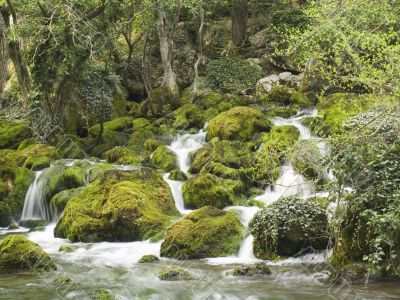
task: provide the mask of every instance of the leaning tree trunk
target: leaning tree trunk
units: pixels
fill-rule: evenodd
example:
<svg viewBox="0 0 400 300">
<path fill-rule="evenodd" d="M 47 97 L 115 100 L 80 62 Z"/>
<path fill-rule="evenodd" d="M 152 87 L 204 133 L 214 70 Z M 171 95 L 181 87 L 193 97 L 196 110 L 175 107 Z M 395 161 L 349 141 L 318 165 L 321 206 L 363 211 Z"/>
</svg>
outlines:
<svg viewBox="0 0 400 300">
<path fill-rule="evenodd" d="M 157 26 L 160 45 L 160 51 L 162 63 L 164 74 L 160 92 L 160 104 L 157 112 L 161 115 L 163 107 L 165 101 L 168 101 L 171 105 L 172 109 L 176 108 L 180 106 L 179 89 L 177 84 L 175 75 L 173 71 L 172 65 L 173 37 L 175 28 L 171 28 L 171 32 L 168 28 L 167 19 L 163 5 L 162 1 L 160 0 L 157 2 L 158 18 Z"/>
<path fill-rule="evenodd" d="M 3 18 L 1 14 L 0 15 L 0 108 L 2 105 L 3 97 L 5 85 L 7 81 L 7 76 L 8 56 L 8 50 L 7 31 L 6 26 Z"/>
<path fill-rule="evenodd" d="M 248 13 L 247 0 L 233 0 L 232 5 L 232 40 L 234 45 L 239 47 L 245 44 L 247 40 L 247 27 Z"/>
</svg>

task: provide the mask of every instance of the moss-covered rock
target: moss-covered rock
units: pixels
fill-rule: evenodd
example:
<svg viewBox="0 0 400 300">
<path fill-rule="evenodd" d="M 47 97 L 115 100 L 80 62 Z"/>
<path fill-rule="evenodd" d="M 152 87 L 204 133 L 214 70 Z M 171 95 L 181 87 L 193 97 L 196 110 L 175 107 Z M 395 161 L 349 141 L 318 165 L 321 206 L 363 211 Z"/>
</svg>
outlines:
<svg viewBox="0 0 400 300">
<path fill-rule="evenodd" d="M 236 196 L 242 189 L 242 185 L 240 181 L 225 179 L 220 178 L 214 175 L 207 173 L 202 173 L 190 178 L 183 184 L 183 195 L 185 207 L 192 209 L 200 208 L 204 206 L 210 205 L 221 209 L 230 206 L 237 204 L 238 200 Z"/>
<path fill-rule="evenodd" d="M 182 260 L 189 259 L 198 259 L 210 257 L 214 257 L 227 256 L 233 254 L 239 249 L 243 233 L 243 228 L 240 221 L 234 212 L 227 212 L 208 206 L 197 210 L 187 215 L 181 220 L 169 227 L 163 243 L 161 247 L 161 256 L 174 258 Z"/>
<path fill-rule="evenodd" d="M 389 100 L 383 97 L 377 101 L 376 96 L 370 95 L 361 95 L 337 93 L 323 98 L 321 98 L 317 106 L 320 116 L 322 116 L 322 124 L 316 124 L 314 130 L 321 136 L 336 134 L 343 132 L 343 124 L 348 120 L 360 113 L 369 109 L 376 105 L 384 103 Z"/>
<path fill-rule="evenodd" d="M 233 276 L 248 276 L 246 277 L 260 276 L 271 275 L 271 273 L 272 273 L 270 269 L 266 264 L 262 263 L 259 263 L 254 266 L 242 266 L 236 267 L 233 271 Z"/>
<path fill-rule="evenodd" d="M 175 281 L 188 280 L 192 279 L 192 278 L 191 274 L 182 268 L 174 266 L 175 267 L 168 267 L 161 270 L 158 276 L 160 280 L 167 281 Z"/>
<path fill-rule="evenodd" d="M 320 150 L 314 141 L 308 140 L 303 141 L 299 141 L 296 145 L 294 145 L 289 154 L 290 160 L 297 171 L 301 174 L 308 178 L 313 179 L 318 179 L 322 180 L 324 175 L 324 158 Z"/>
<path fill-rule="evenodd" d="M 68 202 L 72 197 L 76 196 L 79 191 L 79 189 L 72 189 L 68 190 L 64 190 L 58 193 L 51 198 L 50 202 L 50 206 L 53 212 L 55 212 L 58 216 L 62 213 L 66 206 Z"/>
<path fill-rule="evenodd" d="M 172 115 L 174 119 L 173 127 L 177 129 L 186 130 L 191 128 L 195 128 L 199 129 L 204 127 L 205 121 L 205 116 L 202 110 L 198 108 L 195 104 L 189 103 L 183 106 L 175 111 L 174 111 Z"/>
<path fill-rule="evenodd" d="M 130 137 L 128 144 L 129 148 L 130 148 L 136 152 L 134 153 L 140 154 L 147 150 L 148 144 L 146 147 L 146 142 L 149 140 L 154 140 L 155 136 L 154 132 L 152 130 L 145 128 L 141 128 L 133 133 Z"/>
<path fill-rule="evenodd" d="M 160 145 L 154 152 L 151 157 L 151 162 L 154 166 L 159 168 L 167 172 L 170 172 L 176 169 L 178 169 L 178 165 L 177 158 L 173 152 L 169 149 L 166 147 L 168 146 Z"/>
<path fill-rule="evenodd" d="M 63 245 L 65 246 L 61 246 L 58 251 L 61 252 L 67 253 L 72 252 L 80 247 L 72 245 Z"/>
<path fill-rule="evenodd" d="M 56 269 L 55 265 L 47 254 L 37 245 L 21 235 L 10 235 L 1 241 L 0 248 L 0 273 L 34 274 L 39 273 L 52 271 Z"/>
<path fill-rule="evenodd" d="M 134 151 L 126 147 L 116 147 L 106 152 L 107 160 L 108 163 L 113 163 L 125 165 L 137 164 L 141 162 L 141 157 L 138 157 L 134 152 Z"/>
<path fill-rule="evenodd" d="M 0 121 L 0 149 L 6 149 L 4 148 L 14 149 L 18 148 L 19 144 L 25 139 L 30 138 L 32 134 L 31 130 L 27 124 L 22 122 L 16 122 L 6 121 L 2 120 L 4 121 Z"/>
<path fill-rule="evenodd" d="M 66 275 L 58 275 L 60 276 L 56 276 L 53 280 L 52 283 L 57 286 L 61 286 L 65 285 L 70 284 L 73 282 L 72 278 Z"/>
<path fill-rule="evenodd" d="M 96 300 L 115 300 L 115 298 L 111 295 L 109 291 L 103 288 L 100 288 L 90 292 L 89 294 L 91 299 Z"/>
<path fill-rule="evenodd" d="M 119 132 L 132 133 L 134 125 L 134 119 L 129 117 L 122 117 L 110 121 L 104 122 L 103 126 L 104 130 L 104 132 L 111 131 Z M 94 137 L 96 137 L 99 135 L 101 127 L 100 124 L 99 124 L 92 126 L 89 130 L 89 134 Z"/>
<path fill-rule="evenodd" d="M 230 140 L 247 141 L 253 138 L 256 133 L 270 130 L 271 126 L 271 122 L 258 110 L 254 108 L 238 106 L 240 107 L 235 107 L 226 112 L 220 114 L 209 122 L 208 130 L 208 138 L 211 139 L 217 137 L 223 140 Z"/>
<path fill-rule="evenodd" d="M 254 253 L 257 258 L 273 260 L 280 256 L 286 257 L 294 255 L 311 247 L 316 250 L 322 250 L 327 248 L 329 237 L 329 232 L 326 212 L 317 201 L 313 201 L 313 199 L 304 200 L 293 197 L 281 198 L 281 199 L 257 213 L 249 225 L 254 238 Z"/>
<path fill-rule="evenodd" d="M 0 202 L 0 227 L 4 227 L 9 225 L 12 221 L 12 215 L 11 210 L 8 204 L 4 202 Z"/>
<path fill-rule="evenodd" d="M 187 175 L 183 172 L 179 170 L 175 170 L 170 173 L 168 178 L 171 180 L 178 181 L 182 181 L 182 182 L 188 179 Z"/>
<path fill-rule="evenodd" d="M 157 256 L 153 255 L 144 255 L 139 261 L 139 263 L 154 263 L 159 261 L 159 258 Z"/>
<path fill-rule="evenodd" d="M 221 178 L 227 179 L 231 179 L 236 180 L 240 179 L 240 170 L 233 168 L 228 167 L 220 163 L 216 162 L 209 162 L 203 167 L 202 171 L 203 173 L 207 173 L 215 175 Z"/>
<path fill-rule="evenodd" d="M 68 238 L 72 241 L 92 242 L 105 241 L 133 241 L 159 238 L 172 219 L 178 215 L 171 195 L 168 186 L 156 172 L 150 169 L 143 169 L 136 171 L 109 170 L 104 173 L 103 177 L 81 189 L 78 195 L 69 200 L 64 212 L 55 229 L 56 237 Z"/>
<path fill-rule="evenodd" d="M 300 132 L 295 126 L 289 125 L 283 126 L 274 126 L 269 133 L 266 134 L 262 137 L 263 145 L 261 149 L 263 153 L 268 153 L 271 155 L 275 155 L 280 158 L 283 158 L 285 155 L 285 151 L 287 150 L 297 142 L 300 136 Z"/>
<path fill-rule="evenodd" d="M 229 141 L 220 141 L 217 139 L 212 139 L 209 143 L 205 145 L 194 153 L 192 159 L 192 163 L 189 172 L 193 174 L 198 174 L 202 169 L 206 165 L 211 162 L 223 164 L 224 166 L 236 168 L 240 167 L 240 160 L 236 152 L 236 150 Z"/>
<path fill-rule="evenodd" d="M 32 138 L 26 138 L 28 139 L 24 139 L 20 144 L 21 145 L 19 145 L 17 150 L 23 150 L 29 146 L 34 145 L 32 144 L 36 144 L 38 143 L 36 139 Z"/>
</svg>

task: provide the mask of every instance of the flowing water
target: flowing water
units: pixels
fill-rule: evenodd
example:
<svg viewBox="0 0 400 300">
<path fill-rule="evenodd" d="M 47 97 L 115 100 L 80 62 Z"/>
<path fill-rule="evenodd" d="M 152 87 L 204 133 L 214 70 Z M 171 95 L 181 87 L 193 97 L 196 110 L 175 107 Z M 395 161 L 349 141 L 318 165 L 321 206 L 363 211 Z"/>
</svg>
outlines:
<svg viewBox="0 0 400 300">
<path fill-rule="evenodd" d="M 29 232 L 24 228 L 9 230 L 0 227 L 0 237 L 6 234 L 18 232 L 26 234 L 29 239 L 39 244 L 52 258 L 57 265 L 57 273 L 44 276 L 0 275 L 0 299 L 91 299 L 90 294 L 94 289 L 105 288 L 118 299 L 202 299 L 246 299 L 250 300 L 263 299 L 292 299 L 296 300 L 323 299 L 400 299 L 400 290 L 397 283 L 387 282 L 365 286 L 341 287 L 337 288 L 329 284 L 326 263 L 329 251 L 319 253 L 307 254 L 277 262 L 265 262 L 271 267 L 272 275 L 265 277 L 245 278 L 232 276 L 232 272 L 236 265 L 259 263 L 253 253 L 253 238 L 249 233 L 244 237 L 239 252 L 229 257 L 207 259 L 196 261 L 178 261 L 162 258 L 158 264 L 138 264 L 139 259 L 144 255 L 151 254 L 159 256 L 161 242 L 155 243 L 147 241 L 124 243 L 76 243 L 74 251 L 67 253 L 59 253 L 59 247 L 72 244 L 67 240 L 55 238 L 53 233 L 55 222 L 46 227 L 44 231 Z M 287 163 L 282 166 L 282 175 L 273 186 L 267 188 L 266 193 L 258 198 L 268 205 L 285 195 L 299 195 L 305 197 L 313 193 L 313 186 L 297 173 L 291 164 Z M 47 182 L 45 170 L 36 173 L 35 179 L 26 196 L 22 219 L 52 219 L 43 198 L 43 190 Z M 177 156 L 181 170 L 187 174 L 190 167 L 190 154 L 203 146 L 206 142 L 206 134 L 202 129 L 199 133 L 178 136 L 169 147 Z M 157 274 L 163 267 L 172 265 L 182 266 L 193 274 L 195 280 L 180 282 L 165 282 L 158 279 Z M 307 111 L 289 119 L 276 118 L 275 125 L 293 125 L 300 129 L 302 139 L 312 139 L 311 131 L 300 123 L 303 117 L 317 113 L 314 111 Z M 183 182 L 168 179 L 169 174 L 165 174 L 164 179 L 170 187 L 177 209 L 184 215 L 191 211 L 185 209 L 182 193 Z M 250 221 L 259 210 L 258 207 L 232 206 L 224 210 L 237 212 L 243 225 L 247 229 Z M 74 283 L 66 286 L 57 286 L 52 281 L 57 274 L 67 275 L 71 277 Z M 124 170 L 135 170 L 138 166 L 115 166 Z M 65 166 L 70 167 L 77 161 L 68 161 Z M 321 141 L 321 149 L 328 149 Z"/>
</svg>

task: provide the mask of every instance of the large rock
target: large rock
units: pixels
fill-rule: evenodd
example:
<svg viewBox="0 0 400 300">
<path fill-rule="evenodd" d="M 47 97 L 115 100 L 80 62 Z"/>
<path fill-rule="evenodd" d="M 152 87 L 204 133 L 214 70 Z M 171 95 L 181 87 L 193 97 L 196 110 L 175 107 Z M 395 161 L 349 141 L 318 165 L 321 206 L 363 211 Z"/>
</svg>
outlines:
<svg viewBox="0 0 400 300">
<path fill-rule="evenodd" d="M 18 148 L 19 144 L 24 140 L 32 136 L 31 130 L 27 124 L 20 122 L 0 121 L 0 149 L 11 148 Z"/>
<path fill-rule="evenodd" d="M 271 128 L 271 122 L 258 110 L 254 108 L 238 106 L 240 107 L 235 107 L 226 112 L 220 114 L 210 121 L 208 128 L 208 138 L 211 139 L 217 137 L 222 140 L 230 140 L 247 141 L 252 139 L 254 135 L 260 132 L 267 131 Z"/>
<path fill-rule="evenodd" d="M 318 201 L 311 199 L 304 200 L 293 197 L 282 198 L 270 206 L 265 208 L 258 213 L 250 223 L 251 232 L 254 237 L 254 253 L 257 258 L 264 259 L 275 259 L 280 256 L 286 257 L 293 256 L 302 251 L 314 249 L 317 250 L 322 250 L 327 248 L 330 234 L 329 233 L 327 217 L 325 209 Z"/>
<path fill-rule="evenodd" d="M 154 166 L 159 168 L 167 172 L 170 172 L 174 170 L 178 169 L 178 161 L 176 155 L 168 148 L 164 145 L 160 145 L 154 152 L 151 157 L 151 162 Z"/>
<path fill-rule="evenodd" d="M 233 254 L 239 249 L 242 238 L 243 228 L 237 216 L 234 212 L 230 212 L 222 211 L 212 207 L 204 207 L 189 214 L 179 221 L 171 226 L 168 230 L 164 241 L 161 246 L 161 256 L 183 260 L 188 259 L 198 259 L 210 257 L 214 257 L 227 256 Z"/>
<path fill-rule="evenodd" d="M 274 126 L 269 133 L 265 134 L 262 139 L 263 143 L 261 151 L 266 153 L 272 156 L 274 155 L 280 159 L 286 156 L 286 151 L 297 142 L 300 136 L 300 132 L 295 126 L 291 125 L 286 125 L 282 126 Z"/>
<path fill-rule="evenodd" d="M 194 209 L 209 205 L 222 209 L 223 208 L 237 204 L 238 200 L 236 194 L 241 191 L 242 186 L 241 182 L 236 180 L 224 179 L 208 173 L 202 173 L 190 178 L 183 184 L 183 196 L 185 205 L 187 208 Z"/>
<path fill-rule="evenodd" d="M 21 235 L 10 235 L 3 240 L 0 245 L 0 273 L 23 274 L 33 274 L 52 271 L 56 269 L 55 265 L 47 254 L 37 245 Z"/>
<path fill-rule="evenodd" d="M 236 168 L 240 166 L 240 161 L 236 151 L 229 141 L 221 141 L 217 139 L 212 139 L 209 143 L 205 145 L 194 153 L 191 166 L 189 172 L 193 174 L 198 174 L 203 168 L 205 166 L 210 163 L 219 163 L 224 165 L 224 166 Z"/>
<path fill-rule="evenodd" d="M 64 212 L 55 229 L 55 233 L 57 237 L 67 238 L 75 242 L 79 241 L 86 242 L 113 241 L 130 241 L 145 240 L 151 238 L 158 239 L 173 218 L 178 215 L 168 186 L 156 172 L 150 169 L 143 169 L 136 171 L 129 171 L 110 170 L 105 172 L 103 177 L 81 189 L 78 195 L 69 200 Z"/>
</svg>

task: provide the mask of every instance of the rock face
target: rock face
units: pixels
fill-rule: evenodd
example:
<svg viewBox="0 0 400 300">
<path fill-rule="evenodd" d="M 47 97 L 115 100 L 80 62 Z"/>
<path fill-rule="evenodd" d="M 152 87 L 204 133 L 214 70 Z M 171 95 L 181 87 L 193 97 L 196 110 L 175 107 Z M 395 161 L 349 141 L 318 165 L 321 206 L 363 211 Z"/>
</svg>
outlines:
<svg viewBox="0 0 400 300">
<path fill-rule="evenodd" d="M 126 171 L 110 170 L 105 172 L 102 178 L 97 180 L 81 189 L 78 195 L 69 200 L 64 212 L 55 229 L 55 233 L 57 237 L 67 238 L 74 242 L 129 241 L 145 240 L 151 238 L 158 239 L 173 218 L 178 215 L 168 186 L 156 172 L 150 169 L 143 169 L 136 171 Z"/>
<path fill-rule="evenodd" d="M 0 273 L 23 274 L 32 274 L 52 271 L 56 269 L 55 265 L 47 254 L 37 245 L 21 235 L 12 235 L 5 238 L 0 245 Z"/>
<path fill-rule="evenodd" d="M 214 175 L 207 173 L 202 173 L 190 178 L 184 183 L 183 190 L 183 196 L 186 207 L 192 209 L 200 208 L 209 205 L 222 209 L 228 206 L 231 206 L 237 203 L 238 201 L 235 195 L 239 190 L 240 192 L 241 185 L 240 181 L 225 179 L 220 178 Z"/>
<path fill-rule="evenodd" d="M 256 133 L 267 131 L 271 128 L 271 122 L 258 110 L 253 108 L 238 106 L 240 107 L 235 107 L 226 112 L 220 114 L 210 121 L 208 128 L 208 138 L 211 139 L 217 137 L 222 140 L 230 140 L 247 141 L 253 138 Z"/>
<path fill-rule="evenodd" d="M 262 259 L 274 259 L 280 256 L 286 257 L 294 255 L 311 247 L 316 250 L 321 250 L 326 249 L 329 239 L 329 232 L 327 218 L 325 210 L 318 201 L 311 199 L 304 200 L 293 197 L 282 198 L 270 206 L 260 211 L 250 223 L 251 232 L 254 237 L 254 252 L 256 257 Z"/>
<path fill-rule="evenodd" d="M 161 256 L 183 260 L 188 259 L 198 259 L 212 257 L 228 256 L 234 253 L 239 249 L 243 233 L 243 228 L 237 216 L 234 212 L 227 212 L 208 206 L 197 210 L 189 214 L 168 228 L 166 236 L 161 248 Z"/>
</svg>

